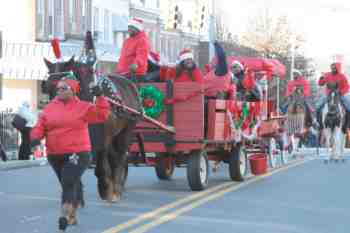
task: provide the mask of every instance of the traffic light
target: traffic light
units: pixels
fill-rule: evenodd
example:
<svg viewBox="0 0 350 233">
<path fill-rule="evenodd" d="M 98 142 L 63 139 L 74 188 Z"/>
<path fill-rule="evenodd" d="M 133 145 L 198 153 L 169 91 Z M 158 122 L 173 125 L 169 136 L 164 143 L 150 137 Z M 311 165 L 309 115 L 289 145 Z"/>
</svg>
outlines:
<svg viewBox="0 0 350 233">
<path fill-rule="evenodd" d="M 174 11 L 175 9 L 174 14 L 174 21 L 173 28 L 176 29 L 178 25 L 179 15 L 179 8 L 176 4 Z"/>
<path fill-rule="evenodd" d="M 203 28 L 204 26 L 205 12 L 205 6 L 203 6 L 201 10 L 201 15 L 200 19 L 201 23 L 200 24 L 200 28 Z"/>
</svg>

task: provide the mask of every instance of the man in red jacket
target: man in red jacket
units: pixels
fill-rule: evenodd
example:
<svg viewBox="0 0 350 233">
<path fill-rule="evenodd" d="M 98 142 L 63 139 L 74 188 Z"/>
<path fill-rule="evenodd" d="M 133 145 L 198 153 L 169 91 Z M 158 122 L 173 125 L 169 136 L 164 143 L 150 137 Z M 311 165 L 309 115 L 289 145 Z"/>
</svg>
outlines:
<svg viewBox="0 0 350 233">
<path fill-rule="evenodd" d="M 143 29 L 143 21 L 139 19 L 131 19 L 128 24 L 128 28 L 129 38 L 126 39 L 123 44 L 118 64 L 116 68 L 116 72 L 124 76 L 135 78 L 139 81 L 146 74 L 148 67 L 148 56 L 150 48 L 149 40 L 146 34 Z"/>
<path fill-rule="evenodd" d="M 310 86 L 307 80 L 305 79 L 300 71 L 295 69 L 294 71 L 293 69 L 293 80 L 290 80 L 287 85 L 286 94 L 285 92 L 285 97 L 287 97 L 287 101 L 286 102 L 282 108 L 282 112 L 286 114 L 289 105 L 292 100 L 291 99 L 294 93 L 296 91 L 301 88 L 301 93 L 295 93 L 295 94 L 299 96 L 301 94 L 303 95 L 299 97 L 305 98 L 304 99 L 305 103 L 305 107 L 307 107 L 309 111 L 310 109 L 311 111 L 311 106 L 309 102 L 310 92 Z"/>
<path fill-rule="evenodd" d="M 88 124 L 95 123 L 101 123 L 107 120 L 110 110 L 109 102 L 102 96 L 102 90 L 97 86 L 93 87 L 92 94 L 96 96 L 96 104 L 82 101 L 76 96 L 80 89 L 79 84 L 72 74 L 60 80 L 56 87 L 57 91 L 57 95 L 43 110 L 36 125 L 31 132 L 31 140 L 32 147 L 39 144 L 41 139 L 45 138 L 48 160 L 53 169 L 56 174 L 62 188 L 62 197 L 61 201 L 62 209 L 62 215 L 59 219 L 59 228 L 64 231 L 68 225 L 76 224 L 76 209 L 80 206 L 84 206 L 83 191 L 81 177 L 89 165 L 91 154 L 90 156 L 91 147 L 88 129 Z"/>
<path fill-rule="evenodd" d="M 318 117 L 319 120 L 321 115 L 322 109 L 327 101 L 327 98 L 330 90 L 328 89 L 328 85 L 337 85 L 340 95 L 340 99 L 342 103 L 346 110 L 346 119 L 348 119 L 350 114 L 350 92 L 349 94 L 350 87 L 349 85 L 347 76 L 341 71 L 341 63 L 332 63 L 330 67 L 331 68 L 331 72 L 329 72 L 323 75 L 319 80 L 318 85 L 322 86 L 326 85 L 327 89 L 326 90 L 326 96 L 321 97 L 320 103 L 317 109 Z M 344 126 L 348 125 L 347 124 L 347 123 L 343 125 L 343 131 L 346 131 L 345 130 Z"/>
<path fill-rule="evenodd" d="M 341 97 L 342 104 L 343 104 L 347 111 L 350 111 L 350 96 L 349 92 L 350 88 L 347 77 L 341 70 L 341 63 L 332 63 L 331 66 L 331 72 L 329 72 L 322 76 L 319 80 L 318 85 L 322 86 L 326 85 L 327 89 L 326 90 L 326 94 L 328 97 L 329 90 L 327 86 L 328 85 L 336 84 L 340 93 Z M 321 101 L 320 108 L 322 108 L 326 102 L 327 98 L 325 96 Z"/>
</svg>

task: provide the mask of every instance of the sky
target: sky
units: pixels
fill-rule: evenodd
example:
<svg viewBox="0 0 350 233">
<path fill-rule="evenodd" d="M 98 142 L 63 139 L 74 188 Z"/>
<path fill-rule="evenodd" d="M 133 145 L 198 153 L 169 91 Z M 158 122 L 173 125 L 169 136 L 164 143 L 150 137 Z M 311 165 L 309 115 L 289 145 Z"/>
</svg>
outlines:
<svg viewBox="0 0 350 233">
<path fill-rule="evenodd" d="M 247 27 L 249 19 L 262 12 L 263 10 L 268 9 L 269 15 L 283 16 L 287 16 L 294 31 L 301 33 L 306 40 L 303 51 L 306 55 L 313 58 L 319 63 L 328 63 L 332 61 L 332 57 L 336 54 L 340 54 L 344 55 L 344 61 L 350 63 L 350 30 L 346 27 L 350 21 L 350 0 L 257 0 L 217 0 L 216 7 L 223 11 L 225 15 L 229 16 L 230 20 L 229 24 L 233 34 L 241 34 Z"/>
</svg>

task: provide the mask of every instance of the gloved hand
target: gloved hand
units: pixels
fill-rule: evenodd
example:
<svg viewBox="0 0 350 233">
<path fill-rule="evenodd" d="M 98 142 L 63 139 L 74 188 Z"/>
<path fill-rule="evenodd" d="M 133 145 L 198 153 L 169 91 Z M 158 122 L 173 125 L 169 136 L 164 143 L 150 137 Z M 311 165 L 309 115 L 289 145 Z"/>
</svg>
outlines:
<svg viewBox="0 0 350 233">
<path fill-rule="evenodd" d="M 103 92 L 100 86 L 96 85 L 92 85 L 90 88 L 90 92 L 92 95 L 97 97 L 103 95 Z"/>
<path fill-rule="evenodd" d="M 138 67 L 138 65 L 134 63 L 135 64 L 131 64 L 129 67 L 129 69 L 131 73 L 135 73 Z"/>
</svg>

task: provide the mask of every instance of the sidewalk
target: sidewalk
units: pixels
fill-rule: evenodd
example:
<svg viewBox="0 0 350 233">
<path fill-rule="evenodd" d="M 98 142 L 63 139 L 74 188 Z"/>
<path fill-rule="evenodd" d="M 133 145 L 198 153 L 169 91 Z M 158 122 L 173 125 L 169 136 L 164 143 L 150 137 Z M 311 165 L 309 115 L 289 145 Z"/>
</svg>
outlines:
<svg viewBox="0 0 350 233">
<path fill-rule="evenodd" d="M 1 161 L 0 162 L 0 171 L 3 171 L 16 169 L 27 168 L 32 167 L 43 166 L 47 165 L 47 160 L 45 159 L 40 159 L 36 160 L 10 160 L 5 162 Z"/>
</svg>

